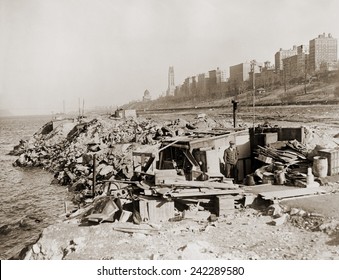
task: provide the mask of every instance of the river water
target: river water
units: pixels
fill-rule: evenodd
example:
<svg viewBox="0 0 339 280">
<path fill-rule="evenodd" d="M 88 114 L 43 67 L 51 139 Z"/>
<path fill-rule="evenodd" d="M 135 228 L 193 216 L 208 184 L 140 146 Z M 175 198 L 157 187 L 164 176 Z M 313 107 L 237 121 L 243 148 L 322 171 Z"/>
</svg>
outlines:
<svg viewBox="0 0 339 280">
<path fill-rule="evenodd" d="M 54 175 L 40 168 L 27 168 L 13 167 L 12 164 L 18 157 L 7 155 L 12 148 L 19 143 L 20 139 L 27 139 L 35 133 L 42 125 L 51 120 L 51 116 L 31 116 L 27 117 L 0 117 L 0 259 L 15 258 L 23 248 L 35 242 L 44 228 L 58 220 L 59 216 L 64 213 L 64 200 L 67 192 L 64 187 L 56 185 L 49 185 Z"/>
</svg>

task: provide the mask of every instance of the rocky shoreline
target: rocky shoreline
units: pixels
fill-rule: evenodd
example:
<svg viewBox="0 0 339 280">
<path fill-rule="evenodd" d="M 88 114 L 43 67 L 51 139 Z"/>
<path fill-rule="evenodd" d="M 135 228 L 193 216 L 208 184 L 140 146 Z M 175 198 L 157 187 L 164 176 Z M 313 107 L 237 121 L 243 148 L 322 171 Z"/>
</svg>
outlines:
<svg viewBox="0 0 339 280">
<path fill-rule="evenodd" d="M 131 167 L 131 152 L 141 146 L 157 146 L 161 140 L 168 137 L 184 135 L 195 129 L 218 128 L 230 127 L 230 122 L 224 120 L 216 121 L 203 116 L 188 122 L 183 119 L 176 119 L 172 121 L 157 121 L 145 118 L 131 119 L 118 119 L 111 117 L 99 117 L 79 120 L 69 120 L 58 122 L 49 122 L 37 132 L 27 141 L 21 141 L 10 154 L 20 157 L 14 162 L 14 166 L 27 167 L 41 167 L 55 173 L 53 183 L 68 186 L 77 182 L 78 188 L 88 188 L 93 182 L 93 154 L 97 156 L 97 181 L 106 180 L 111 178 L 120 179 L 130 178 L 133 174 Z"/>
<path fill-rule="evenodd" d="M 208 128 L 230 126 L 228 121 L 221 120 L 217 122 L 204 116 L 194 118 L 189 122 L 182 119 L 154 121 L 149 118 L 127 119 L 119 119 L 112 116 L 94 116 L 82 119 L 67 119 L 48 122 L 28 140 L 23 140 L 9 153 L 18 157 L 12 166 L 42 168 L 54 173 L 54 178 L 51 183 L 67 187 L 69 191 L 68 201 L 76 207 L 84 204 L 86 199 L 91 196 L 93 181 L 93 155 L 96 155 L 96 182 L 95 195 L 102 193 L 103 181 L 113 179 L 124 180 L 132 177 L 132 151 L 140 147 L 149 147 L 157 148 L 161 139 L 187 133 L 194 129 L 204 129 Z M 29 248 L 25 248 L 13 258 L 23 258 Z"/>
<path fill-rule="evenodd" d="M 338 250 L 329 244 L 329 236 L 322 232 L 336 235 L 339 225 L 333 220 L 325 218 L 313 218 L 317 223 L 313 229 L 307 228 L 300 220 L 304 221 L 311 214 L 278 206 L 281 210 L 279 215 L 267 211 L 267 206 L 256 209 L 250 208 L 239 209 L 216 220 L 209 220 L 206 211 L 199 211 L 197 216 L 172 222 L 128 224 L 118 222 L 87 226 L 79 226 L 81 216 L 61 217 L 60 222 L 45 229 L 35 244 L 23 250 L 18 258 L 23 259 L 323 259 L 337 258 Z M 73 206 L 82 207 L 93 200 L 93 180 L 95 184 L 94 195 L 101 196 L 107 180 L 127 180 L 132 178 L 132 151 L 141 147 L 158 148 L 160 141 L 169 137 L 188 134 L 197 129 L 230 128 L 232 123 L 222 118 L 208 118 L 203 113 L 187 121 L 183 119 L 167 120 L 155 120 L 143 118 L 133 119 L 119 119 L 101 116 L 78 120 L 68 120 L 46 123 L 29 141 L 21 141 L 11 153 L 18 156 L 14 166 L 28 166 L 44 168 L 54 173 L 54 179 L 52 183 L 67 186 Z M 302 239 L 308 253 L 303 256 L 298 252 Z M 272 221 L 278 217 L 282 222 L 272 226 Z M 296 224 L 301 225 L 302 230 L 296 228 Z M 259 234 L 252 235 L 257 230 Z M 230 231 L 229 235 L 222 234 Z M 241 235 L 243 239 L 237 237 Z"/>
</svg>

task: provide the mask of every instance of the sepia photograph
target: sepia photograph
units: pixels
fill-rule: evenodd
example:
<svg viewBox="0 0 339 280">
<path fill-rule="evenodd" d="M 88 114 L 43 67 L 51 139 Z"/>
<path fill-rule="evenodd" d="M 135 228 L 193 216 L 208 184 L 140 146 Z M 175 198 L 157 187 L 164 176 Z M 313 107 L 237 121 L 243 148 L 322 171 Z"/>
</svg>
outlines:
<svg viewBox="0 0 339 280">
<path fill-rule="evenodd" d="M 338 21 L 339 1 L 335 0 L 254 0 L 19 0 L 0 0 L 0 260 L 30 260 L 115 260 L 151 261 L 167 260 L 210 261 L 325 260 L 339 260 L 339 102 Z M 246 269 L 240 266 L 220 268 L 220 264 L 208 267 L 192 266 L 186 275 L 242 276 Z M 95 275 L 116 275 L 114 271 L 103 267 Z M 175 271 L 168 270 L 165 275 L 173 275 Z"/>
</svg>

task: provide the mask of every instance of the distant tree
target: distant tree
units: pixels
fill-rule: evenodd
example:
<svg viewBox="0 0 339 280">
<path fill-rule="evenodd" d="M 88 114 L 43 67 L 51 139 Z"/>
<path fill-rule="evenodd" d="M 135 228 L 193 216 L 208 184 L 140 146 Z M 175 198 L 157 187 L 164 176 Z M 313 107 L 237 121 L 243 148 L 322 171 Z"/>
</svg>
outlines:
<svg viewBox="0 0 339 280">
<path fill-rule="evenodd" d="M 339 86 L 336 86 L 334 92 L 334 96 L 339 98 Z"/>
</svg>

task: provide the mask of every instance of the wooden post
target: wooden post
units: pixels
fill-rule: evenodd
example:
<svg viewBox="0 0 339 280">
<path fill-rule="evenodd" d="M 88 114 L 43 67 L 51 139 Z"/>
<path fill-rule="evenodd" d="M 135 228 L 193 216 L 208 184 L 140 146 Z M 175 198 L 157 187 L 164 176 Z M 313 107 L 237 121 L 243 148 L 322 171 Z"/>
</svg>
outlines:
<svg viewBox="0 0 339 280">
<path fill-rule="evenodd" d="M 93 154 L 93 178 L 92 191 L 92 195 L 94 198 L 94 193 L 96 182 L 96 156 L 97 155 Z"/>
<path fill-rule="evenodd" d="M 235 129 L 237 126 L 237 107 L 238 101 L 232 100 L 233 106 L 233 125 Z"/>
<path fill-rule="evenodd" d="M 255 126 L 255 96 L 256 92 L 255 79 L 255 67 L 257 63 L 255 60 L 252 60 L 251 63 L 252 80 L 253 86 L 253 98 L 252 96 L 253 103 L 252 101 L 253 109 L 253 129 Z"/>
</svg>

